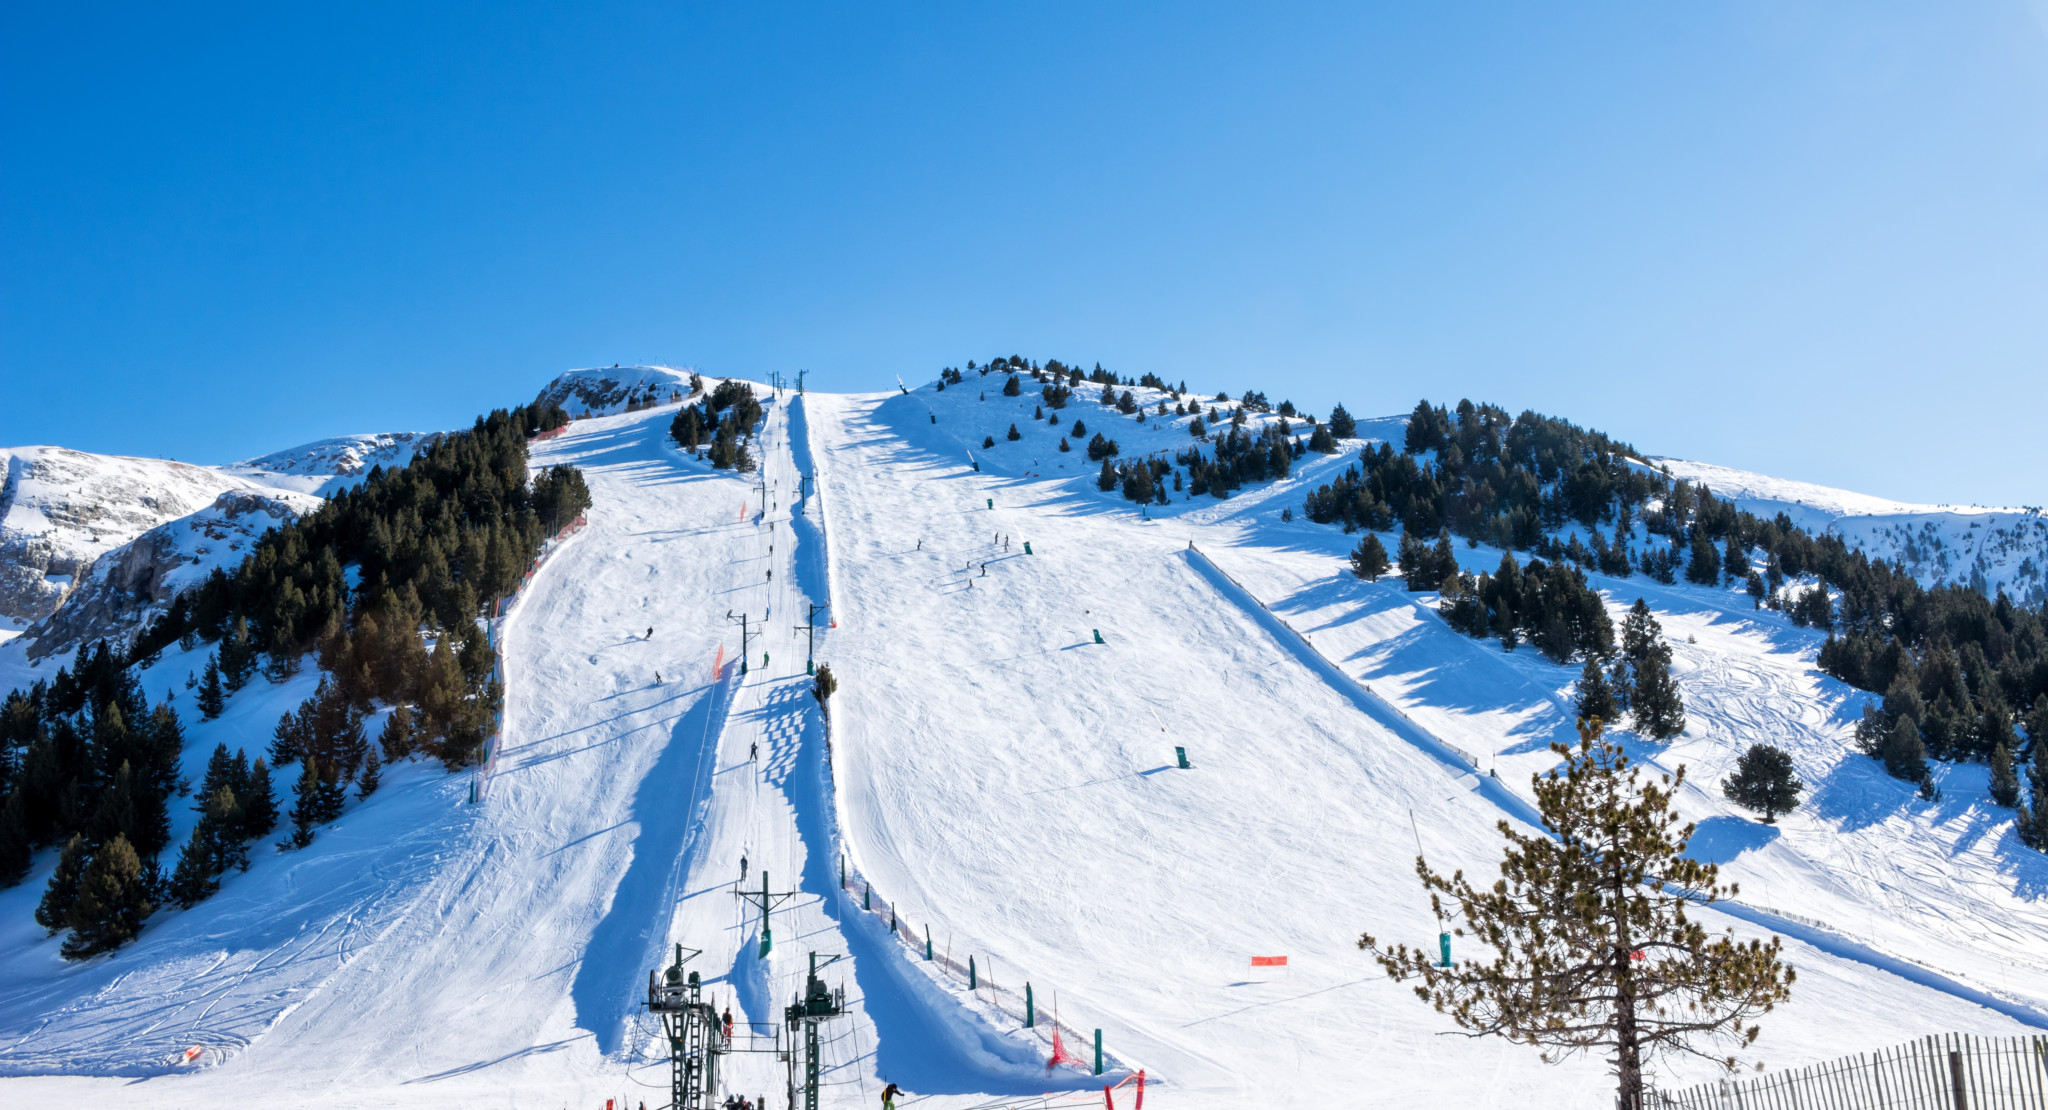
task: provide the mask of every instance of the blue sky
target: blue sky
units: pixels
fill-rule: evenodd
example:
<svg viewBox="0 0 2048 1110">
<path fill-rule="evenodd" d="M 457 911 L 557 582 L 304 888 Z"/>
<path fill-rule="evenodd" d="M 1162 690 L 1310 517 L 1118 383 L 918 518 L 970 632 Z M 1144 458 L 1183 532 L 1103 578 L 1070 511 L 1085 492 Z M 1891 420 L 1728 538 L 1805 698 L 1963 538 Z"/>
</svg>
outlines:
<svg viewBox="0 0 2048 1110">
<path fill-rule="evenodd" d="M 1005 5 L 492 5 L 6 6 L 0 29 L 0 440 L 219 462 L 342 432 L 459 426 L 482 410 L 528 399 L 561 368 L 655 359 L 755 377 L 805 366 L 821 388 L 872 389 L 1001 352 L 1080 362 L 1373 415 L 1468 396 L 1599 426 L 1644 448 L 1915 500 L 2048 503 L 2048 0 L 1949 3 Z"/>
</svg>

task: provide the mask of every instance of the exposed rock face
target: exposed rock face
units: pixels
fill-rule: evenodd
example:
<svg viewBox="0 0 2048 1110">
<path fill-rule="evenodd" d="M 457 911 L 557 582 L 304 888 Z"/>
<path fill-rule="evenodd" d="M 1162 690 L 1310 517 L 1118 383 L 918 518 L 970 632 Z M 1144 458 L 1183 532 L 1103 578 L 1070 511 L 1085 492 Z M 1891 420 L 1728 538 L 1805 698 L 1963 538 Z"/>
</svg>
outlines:
<svg viewBox="0 0 2048 1110">
<path fill-rule="evenodd" d="M 612 367 L 573 370 L 560 375 L 541 391 L 536 400 L 560 405 L 573 418 L 607 415 L 624 411 L 635 401 L 661 403 L 688 399 L 692 394 L 690 384 L 691 370 L 651 366 Z M 705 379 L 706 388 L 715 386 L 717 379 Z"/>
<path fill-rule="evenodd" d="M 129 543 L 99 557 L 70 598 L 55 613 L 30 628 L 25 636 L 27 654 L 32 660 L 60 654 L 99 638 L 123 644 L 180 591 L 196 585 L 215 568 L 233 569 L 265 531 L 290 522 L 321 503 L 317 497 L 286 492 L 238 489 L 221 493 L 212 505 L 188 516 L 153 528 Z"/>
<path fill-rule="evenodd" d="M 0 489 L 0 616 L 18 624 L 44 619 L 55 612 L 96 560 L 151 528 L 202 509 L 226 490 L 248 484 L 212 468 L 164 460 L 97 455 L 52 446 L 0 449 L 7 473 Z"/>
</svg>

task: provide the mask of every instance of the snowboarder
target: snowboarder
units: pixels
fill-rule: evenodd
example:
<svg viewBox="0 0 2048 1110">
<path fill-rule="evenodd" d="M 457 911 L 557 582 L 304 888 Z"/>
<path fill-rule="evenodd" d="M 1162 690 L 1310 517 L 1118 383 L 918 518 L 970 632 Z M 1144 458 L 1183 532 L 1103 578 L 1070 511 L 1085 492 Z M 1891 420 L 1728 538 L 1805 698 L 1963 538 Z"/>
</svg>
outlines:
<svg viewBox="0 0 2048 1110">
<path fill-rule="evenodd" d="M 885 1087 L 881 1095 L 882 1102 L 884 1110 L 895 1110 L 895 1098 L 900 1092 L 900 1088 L 892 1082 Z"/>
<path fill-rule="evenodd" d="M 655 673 L 655 684 L 659 685 L 662 681 L 660 672 L 657 670 Z"/>
</svg>

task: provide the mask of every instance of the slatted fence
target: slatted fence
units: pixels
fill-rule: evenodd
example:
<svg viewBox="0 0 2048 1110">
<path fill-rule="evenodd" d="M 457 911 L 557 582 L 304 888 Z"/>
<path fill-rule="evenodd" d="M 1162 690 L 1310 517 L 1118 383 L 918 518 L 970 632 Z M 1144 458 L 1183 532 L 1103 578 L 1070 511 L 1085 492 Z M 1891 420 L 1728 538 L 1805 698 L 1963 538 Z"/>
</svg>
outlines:
<svg viewBox="0 0 2048 1110">
<path fill-rule="evenodd" d="M 1646 1110 L 2048 1110 L 2048 1036 L 1993 1038 L 1948 1033 L 1896 1047 L 1751 1079 L 1730 1079 L 1673 1092 L 1653 1092 L 1645 1099 Z"/>
</svg>

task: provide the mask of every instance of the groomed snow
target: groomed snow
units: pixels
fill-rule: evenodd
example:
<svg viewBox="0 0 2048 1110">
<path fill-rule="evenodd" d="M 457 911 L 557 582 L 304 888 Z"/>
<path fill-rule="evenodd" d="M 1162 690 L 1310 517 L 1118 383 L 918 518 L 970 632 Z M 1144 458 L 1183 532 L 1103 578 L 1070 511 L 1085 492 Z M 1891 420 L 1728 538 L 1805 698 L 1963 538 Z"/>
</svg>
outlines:
<svg viewBox="0 0 2048 1110">
<path fill-rule="evenodd" d="M 1084 1029 L 1100 1028 L 1116 1063 L 1146 1069 L 1158 1107 L 1231 1107 L 1283 1098 L 1309 1105 L 1518 1107 L 1603 1104 L 1611 1083 L 1597 1059 L 1544 1066 L 1531 1050 L 1462 1036 L 1363 958 L 1358 933 L 1429 944 L 1437 931 L 1411 870 L 1418 837 L 1433 866 L 1492 872 L 1500 818 L 1526 812 L 1527 783 L 1566 728 L 1571 670 L 1450 632 L 1419 595 L 1349 577 L 1341 557 L 1357 537 L 1277 516 L 1348 461 L 1310 456 L 1288 482 L 1139 512 L 1093 486 L 1095 468 L 989 381 L 941 393 L 786 397 L 768 405 L 759 476 L 712 472 L 665 441 L 674 405 L 584 420 L 536 447 L 533 463 L 583 466 L 596 499 L 588 527 L 551 556 L 506 618 L 507 740 L 480 806 L 466 804 L 472 777 L 407 763 L 300 853 L 262 852 L 209 903 L 152 920 L 141 941 L 109 958 L 66 966 L 28 918 L 55 853 L 0 901 L 0 1087 L 9 1105 L 599 1106 L 607 1096 L 660 1106 L 667 1077 L 636 996 L 674 942 L 705 950 L 693 962 L 740 1023 L 773 1015 L 798 984 L 807 951 L 851 954 L 827 973 L 856 1011 L 830 1032 L 827 1106 L 871 1105 L 888 1079 L 932 1107 L 985 1106 L 1087 1081 L 1026 1060 L 1039 1042 L 887 939 L 836 887 L 838 851 L 917 930 Z M 2037 904 L 2048 862 L 2011 839 L 2010 818 L 1954 770 L 1943 805 L 1921 803 L 1846 747 L 1862 696 L 1811 672 L 1815 638 L 1729 592 L 1599 581 L 1616 610 L 1645 595 L 1665 622 L 1692 726 L 1648 759 L 1691 768 L 1702 852 L 1724 862 L 1755 910 L 1711 920 L 1754 936 L 1780 911 L 1799 982 L 1751 1056 L 1779 1069 L 1950 1030 L 2001 1035 L 2048 1025 L 2048 954 Z M 188 772 L 222 739 L 257 751 L 312 678 L 244 689 L 220 721 L 200 724 L 181 681 L 202 660 L 171 651 L 144 679 L 153 698 L 171 689 L 191 731 Z M 1713 786 L 1743 743 L 1765 737 L 1792 750 L 1814 801 L 1769 830 L 1728 809 Z M 1183 422 L 1116 417 L 1082 392 L 1069 410 L 1139 453 L 1190 444 Z M 776 911 L 774 955 L 755 961 L 754 922 L 733 891 L 741 854 L 791 899 Z M 817 653 L 840 677 L 828 747 L 803 668 L 811 604 L 825 605 Z M 751 1096 L 781 1090 L 773 1057 L 742 1057 L 728 1073 Z M 732 614 L 762 633 L 741 677 Z M 789 503 L 800 473 L 816 480 L 801 522 Z M 208 1046 L 195 1068 L 170 1062 L 193 1042 Z M 1251 969 L 1252 955 L 1288 955 L 1285 970 Z M 1490 569 L 1499 552 L 1459 549 L 1470 566 Z"/>
</svg>

